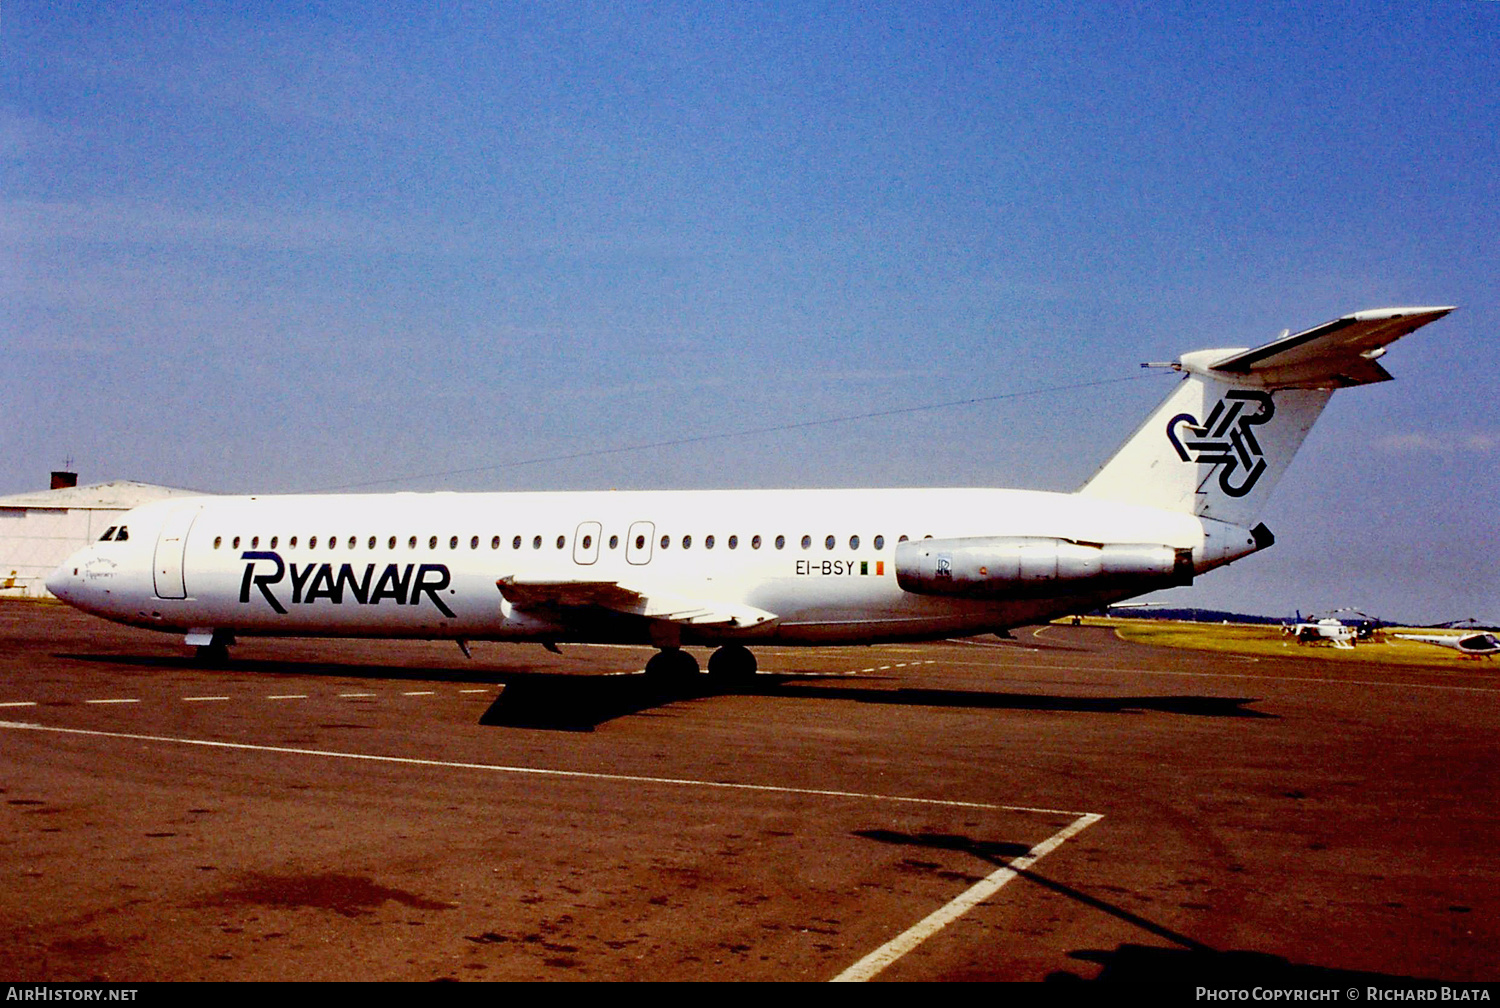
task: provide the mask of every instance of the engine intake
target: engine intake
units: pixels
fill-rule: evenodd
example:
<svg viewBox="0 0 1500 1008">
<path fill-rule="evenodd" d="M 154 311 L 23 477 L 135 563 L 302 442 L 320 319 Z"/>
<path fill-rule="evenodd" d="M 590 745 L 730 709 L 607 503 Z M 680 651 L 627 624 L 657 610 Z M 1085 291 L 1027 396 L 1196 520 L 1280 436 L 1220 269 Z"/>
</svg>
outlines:
<svg viewBox="0 0 1500 1008">
<path fill-rule="evenodd" d="M 953 539 L 928 539 L 899 542 L 894 555 L 897 584 L 905 591 L 922 594 L 992 598 L 1032 597 L 1079 591 L 1104 590 L 1122 586 L 1150 585 L 1164 587 L 1192 583 L 1194 570 L 1191 549 L 1149 543 L 1097 544 L 1047 537 L 970 537 Z"/>
</svg>

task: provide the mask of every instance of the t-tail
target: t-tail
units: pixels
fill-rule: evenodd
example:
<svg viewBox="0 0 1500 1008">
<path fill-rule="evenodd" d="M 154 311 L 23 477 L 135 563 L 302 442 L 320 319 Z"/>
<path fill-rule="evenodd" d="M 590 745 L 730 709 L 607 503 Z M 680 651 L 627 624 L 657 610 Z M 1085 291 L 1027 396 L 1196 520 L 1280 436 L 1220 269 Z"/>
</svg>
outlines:
<svg viewBox="0 0 1500 1008">
<path fill-rule="evenodd" d="M 1453 307 L 1405 307 L 1359 311 L 1254 349 L 1203 350 L 1187 354 L 1169 365 L 1185 375 L 1164 402 L 1078 492 L 1086 496 L 1192 514 L 1248 529 L 1335 389 L 1389 380 L 1393 377 L 1377 362 L 1390 343 L 1451 312 Z"/>
</svg>

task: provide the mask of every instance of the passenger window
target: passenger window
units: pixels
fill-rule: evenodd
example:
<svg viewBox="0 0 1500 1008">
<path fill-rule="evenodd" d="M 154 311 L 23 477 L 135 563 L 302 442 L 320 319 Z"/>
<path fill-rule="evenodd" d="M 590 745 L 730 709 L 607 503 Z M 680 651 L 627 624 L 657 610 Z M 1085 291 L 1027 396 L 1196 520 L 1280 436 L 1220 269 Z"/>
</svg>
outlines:
<svg viewBox="0 0 1500 1008">
<path fill-rule="evenodd" d="M 428 547 L 429 550 L 436 549 L 438 541 L 437 536 L 429 536 Z"/>
<path fill-rule="evenodd" d="M 369 536 L 367 543 L 367 548 L 371 549 L 375 549 L 377 544 L 377 537 L 373 536 Z"/>
<path fill-rule="evenodd" d="M 691 547 L 692 542 L 692 538 L 689 534 L 682 537 L 682 548 L 687 549 Z"/>
<path fill-rule="evenodd" d="M 297 537 L 294 536 L 289 539 L 289 547 L 294 549 L 297 545 Z"/>
<path fill-rule="evenodd" d="M 751 541 L 751 549 L 758 550 L 761 546 L 761 535 L 754 535 Z"/>
<path fill-rule="evenodd" d="M 609 540 L 609 549 L 613 550 L 617 548 L 619 537 L 616 535 L 612 535 Z"/>
<path fill-rule="evenodd" d="M 875 550 L 881 550 L 884 546 L 884 535 L 877 535 L 874 539 L 873 543 Z"/>
<path fill-rule="evenodd" d="M 397 545 L 397 539 L 395 536 L 391 536 L 388 540 L 387 548 L 390 550 L 396 549 Z"/>
<path fill-rule="evenodd" d="M 309 538 L 308 543 L 308 548 L 311 549 L 316 548 L 319 539 L 315 536 Z"/>
<path fill-rule="evenodd" d="M 238 549 L 240 546 L 241 541 L 240 537 L 237 536 L 232 539 L 232 547 Z"/>
<path fill-rule="evenodd" d="M 559 535 L 556 540 L 556 548 L 560 550 L 564 548 L 565 544 L 565 536 Z"/>
<path fill-rule="evenodd" d="M 898 540 L 898 542 L 904 542 L 909 541 L 909 537 L 905 535 L 901 535 Z"/>
<path fill-rule="evenodd" d="M 273 536 L 269 543 L 269 548 L 273 550 L 277 548 L 279 537 Z"/>
<path fill-rule="evenodd" d="M 590 549 L 592 545 L 592 535 L 584 535 L 582 542 L 582 547 L 586 550 Z"/>
<path fill-rule="evenodd" d="M 456 549 L 458 545 L 459 540 L 457 536 L 450 537 L 449 546 L 450 549 Z"/>
<path fill-rule="evenodd" d="M 736 549 L 738 544 L 738 539 L 737 535 L 731 535 L 727 541 L 728 548 L 732 550 Z"/>
<path fill-rule="evenodd" d="M 669 547 L 670 537 L 664 535 L 661 539 L 660 544 L 661 548 L 665 549 Z"/>
<path fill-rule="evenodd" d="M 416 536 L 410 536 L 408 542 L 408 548 L 415 549 L 418 541 Z"/>
<path fill-rule="evenodd" d="M 802 549 L 807 550 L 811 545 L 811 537 L 805 534 L 801 539 L 800 544 Z"/>
<path fill-rule="evenodd" d="M 858 550 L 860 543 L 860 537 L 856 535 L 850 537 L 849 544 L 849 548 L 852 550 Z"/>
<path fill-rule="evenodd" d="M 532 545 L 534 549 L 540 549 L 542 544 L 542 537 L 538 535 L 534 537 Z"/>
<path fill-rule="evenodd" d="M 512 547 L 514 549 L 520 549 L 522 544 L 522 537 L 518 535 L 513 538 Z"/>
<path fill-rule="evenodd" d="M 635 548 L 639 550 L 643 549 L 645 540 L 643 535 L 638 535 L 635 541 Z"/>
<path fill-rule="evenodd" d="M 357 547 L 357 537 L 351 535 L 348 540 L 348 548 L 353 549 Z"/>
<path fill-rule="evenodd" d="M 501 538 L 497 535 L 491 539 L 491 549 L 496 550 L 500 548 Z"/>
<path fill-rule="evenodd" d="M 779 550 L 784 549 L 786 540 L 784 535 L 778 535 L 775 540 L 775 548 Z"/>
<path fill-rule="evenodd" d="M 250 547 L 254 549 L 258 548 L 259 544 L 259 538 L 260 537 L 256 536 L 251 538 Z"/>
<path fill-rule="evenodd" d="M 218 537 L 215 537 L 213 544 L 213 549 L 220 549 L 222 542 L 222 536 Z M 113 527 L 106 534 L 106 539 L 108 538 L 109 534 L 113 532 Z"/>
<path fill-rule="evenodd" d="M 712 535 L 707 535 L 704 540 L 704 549 L 712 549 L 715 544 L 715 537 Z"/>
<path fill-rule="evenodd" d="M 832 535 L 828 535 L 825 540 L 825 549 L 832 550 L 836 547 L 836 537 Z"/>
<path fill-rule="evenodd" d="M 328 536 L 328 548 L 333 549 L 337 548 L 338 544 L 337 536 Z"/>
</svg>

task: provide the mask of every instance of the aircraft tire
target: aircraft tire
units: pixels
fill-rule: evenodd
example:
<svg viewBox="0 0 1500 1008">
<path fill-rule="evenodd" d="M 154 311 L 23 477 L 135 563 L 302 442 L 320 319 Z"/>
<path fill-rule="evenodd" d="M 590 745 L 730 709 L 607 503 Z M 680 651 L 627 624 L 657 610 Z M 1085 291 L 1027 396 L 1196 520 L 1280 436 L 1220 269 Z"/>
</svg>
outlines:
<svg viewBox="0 0 1500 1008">
<path fill-rule="evenodd" d="M 731 686 L 743 686 L 753 681 L 757 671 L 757 662 L 753 653 L 747 648 L 741 645 L 726 645 L 715 651 L 708 661 L 708 674 L 715 683 Z"/>
<path fill-rule="evenodd" d="M 667 687 L 689 685 L 696 679 L 700 671 L 696 657 L 679 648 L 663 649 L 648 661 L 645 667 L 645 673 L 651 681 Z"/>
</svg>

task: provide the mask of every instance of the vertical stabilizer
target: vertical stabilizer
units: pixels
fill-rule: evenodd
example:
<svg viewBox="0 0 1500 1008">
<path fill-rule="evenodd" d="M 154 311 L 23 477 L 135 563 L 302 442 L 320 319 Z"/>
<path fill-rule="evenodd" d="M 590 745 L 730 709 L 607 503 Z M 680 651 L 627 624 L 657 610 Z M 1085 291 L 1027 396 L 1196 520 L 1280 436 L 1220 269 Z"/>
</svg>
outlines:
<svg viewBox="0 0 1500 1008">
<path fill-rule="evenodd" d="M 1251 350 L 1208 350 L 1188 354 L 1172 365 L 1186 376 L 1151 416 L 1079 491 L 1082 495 L 1194 514 L 1248 528 L 1335 389 L 1391 379 L 1377 361 L 1391 342 L 1453 310 L 1448 307 L 1378 309 L 1355 313 Z"/>
</svg>

